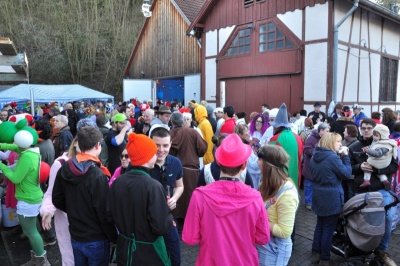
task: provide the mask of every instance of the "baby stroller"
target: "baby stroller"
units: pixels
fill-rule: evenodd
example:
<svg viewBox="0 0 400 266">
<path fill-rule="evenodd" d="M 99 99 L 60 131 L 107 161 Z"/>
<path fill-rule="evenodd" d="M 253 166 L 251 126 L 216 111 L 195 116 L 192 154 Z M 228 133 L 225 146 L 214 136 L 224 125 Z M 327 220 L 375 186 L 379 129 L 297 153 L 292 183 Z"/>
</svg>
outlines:
<svg viewBox="0 0 400 266">
<path fill-rule="evenodd" d="M 395 193 L 390 192 L 395 199 L 393 203 L 384 206 L 382 195 L 378 192 L 369 192 L 357 195 L 349 200 L 344 206 L 337 225 L 336 231 L 334 235 L 331 252 L 344 258 L 346 260 L 340 265 L 347 266 L 360 264 L 379 265 L 384 265 L 374 253 L 374 250 L 378 247 L 385 230 L 385 215 L 387 210 L 399 203 L 399 199 Z"/>
</svg>

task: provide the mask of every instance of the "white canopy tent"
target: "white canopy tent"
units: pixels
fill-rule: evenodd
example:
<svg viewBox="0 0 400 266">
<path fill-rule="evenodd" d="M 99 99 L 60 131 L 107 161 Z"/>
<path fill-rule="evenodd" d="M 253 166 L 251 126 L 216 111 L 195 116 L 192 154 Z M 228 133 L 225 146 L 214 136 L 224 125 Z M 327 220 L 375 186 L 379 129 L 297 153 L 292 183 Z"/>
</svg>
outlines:
<svg viewBox="0 0 400 266">
<path fill-rule="evenodd" d="M 55 101 L 60 103 L 81 100 L 87 100 L 92 101 L 99 100 L 106 101 L 110 99 L 114 102 L 114 96 L 97 91 L 77 84 L 67 85 L 52 85 L 30 84 L 21 84 L 0 92 L 0 106 L 3 106 L 8 103 L 13 102 L 25 102 L 30 100 L 36 103 L 47 103 Z"/>
</svg>

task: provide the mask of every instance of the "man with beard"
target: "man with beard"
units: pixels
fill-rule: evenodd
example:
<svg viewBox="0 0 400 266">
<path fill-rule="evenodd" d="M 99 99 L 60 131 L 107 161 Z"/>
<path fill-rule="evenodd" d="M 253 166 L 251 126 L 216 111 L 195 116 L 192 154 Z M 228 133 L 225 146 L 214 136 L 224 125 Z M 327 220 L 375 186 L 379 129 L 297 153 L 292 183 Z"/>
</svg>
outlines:
<svg viewBox="0 0 400 266">
<path fill-rule="evenodd" d="M 170 132 L 171 138 L 171 147 L 169 152 L 170 154 L 179 158 L 182 164 L 184 170 L 183 175 L 183 179 L 184 191 L 178 202 L 177 207 L 174 214 L 178 222 L 178 229 L 182 228 L 191 196 L 197 185 L 197 180 L 200 172 L 199 157 L 203 156 L 207 150 L 208 144 L 195 129 L 183 126 L 183 115 L 178 112 L 174 112 L 171 116 L 171 120 L 173 127 Z"/>
<path fill-rule="evenodd" d="M 120 156 L 122 152 L 125 148 L 126 142 L 126 133 L 131 129 L 127 124 L 127 118 L 123 113 L 118 113 L 111 119 L 113 120 L 112 127 L 109 131 L 105 140 L 108 149 L 108 153 L 109 163 L 108 168 L 112 176 L 113 172 L 114 174 L 115 169 L 119 167 L 121 163 L 120 160 Z"/>
</svg>

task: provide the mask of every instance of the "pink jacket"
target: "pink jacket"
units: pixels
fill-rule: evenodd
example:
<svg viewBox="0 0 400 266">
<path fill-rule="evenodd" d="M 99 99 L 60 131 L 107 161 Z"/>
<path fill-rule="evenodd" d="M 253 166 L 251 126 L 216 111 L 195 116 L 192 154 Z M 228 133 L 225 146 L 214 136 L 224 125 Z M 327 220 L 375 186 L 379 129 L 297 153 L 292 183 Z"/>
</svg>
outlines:
<svg viewBox="0 0 400 266">
<path fill-rule="evenodd" d="M 263 201 L 259 192 L 240 182 L 228 181 L 217 181 L 207 186 L 197 188 L 193 193 L 190 202 L 184 225 L 182 236 L 183 241 L 189 245 L 200 243 L 200 248 L 197 260 L 195 265 L 259 265 L 258 254 L 254 244 L 263 245 L 269 242 L 270 238 L 270 232 L 267 213 Z"/>
<path fill-rule="evenodd" d="M 41 207 L 40 208 L 40 215 L 43 217 L 46 212 L 50 212 L 53 217 L 54 215 L 55 229 L 57 238 L 60 250 L 62 257 L 62 266 L 69 266 L 74 265 L 74 259 L 71 242 L 71 239 L 69 231 L 69 225 L 67 215 L 66 213 L 58 209 L 56 209 L 52 202 L 52 192 L 56 176 L 58 171 L 62 165 L 60 160 L 64 160 L 65 162 L 70 159 L 65 152 L 64 154 L 56 159 L 51 167 L 47 191 L 44 195 Z"/>
</svg>

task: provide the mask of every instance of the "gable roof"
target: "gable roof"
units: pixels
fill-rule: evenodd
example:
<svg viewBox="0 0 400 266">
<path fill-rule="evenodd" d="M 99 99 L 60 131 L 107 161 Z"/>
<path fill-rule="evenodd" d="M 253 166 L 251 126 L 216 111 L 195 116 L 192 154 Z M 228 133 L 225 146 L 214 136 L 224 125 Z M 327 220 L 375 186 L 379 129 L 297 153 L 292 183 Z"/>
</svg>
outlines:
<svg viewBox="0 0 400 266">
<path fill-rule="evenodd" d="M 381 16 L 391 20 L 397 23 L 400 23 L 400 15 L 397 14 L 382 6 L 372 2 L 368 0 L 359 0 L 359 6 L 365 9 L 373 12 Z M 215 5 L 221 1 L 218 0 L 208 0 L 202 7 L 195 18 L 194 18 L 186 32 L 189 35 L 190 31 L 196 27 L 202 28 L 207 17 L 212 11 Z M 304 0 L 300 2 L 305 6 L 312 6 L 330 1 L 347 1 L 353 3 L 353 0 L 316 0 L 312 1 L 308 0 Z M 292 11 L 297 8 L 296 5 L 292 5 L 292 10 L 285 10 L 288 11 Z M 285 0 L 288 1 L 294 1 L 292 0 Z M 281 1 L 286 1 L 284 0 L 278 0 Z"/>
<path fill-rule="evenodd" d="M 172 4 L 188 25 L 191 23 L 205 2 L 207 0 L 169 0 Z M 124 76 L 128 76 L 129 71 L 137 50 L 141 41 L 146 30 L 151 17 L 146 18 L 145 22 L 139 34 L 139 36 L 135 44 L 124 71 Z M 153 11 L 158 1 L 159 0 L 154 0 L 151 6 L 150 10 Z"/>
<path fill-rule="evenodd" d="M 394 22 L 400 24 L 400 15 L 382 6 L 370 1 L 366 0 L 359 0 L 359 6 L 363 7 L 364 9 L 369 10 L 381 16 L 393 21 Z"/>
<path fill-rule="evenodd" d="M 173 3 L 175 2 L 180 10 L 182 10 L 183 14 L 185 15 L 189 22 L 188 24 L 189 24 L 193 21 L 203 5 L 206 1 L 207 0 L 171 0 L 172 4 Z"/>
</svg>

